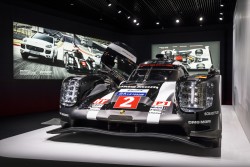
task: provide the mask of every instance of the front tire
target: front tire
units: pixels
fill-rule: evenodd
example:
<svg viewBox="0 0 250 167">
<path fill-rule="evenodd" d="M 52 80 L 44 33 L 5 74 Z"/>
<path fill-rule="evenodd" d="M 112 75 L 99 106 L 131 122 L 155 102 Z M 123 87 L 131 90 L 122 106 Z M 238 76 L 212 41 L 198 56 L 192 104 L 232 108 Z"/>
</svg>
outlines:
<svg viewBox="0 0 250 167">
<path fill-rule="evenodd" d="M 21 53 L 22 58 L 25 60 L 27 60 L 29 56 L 27 53 Z"/>
<path fill-rule="evenodd" d="M 54 65 L 57 61 L 57 56 L 56 56 L 52 58 L 52 62 Z"/>
</svg>

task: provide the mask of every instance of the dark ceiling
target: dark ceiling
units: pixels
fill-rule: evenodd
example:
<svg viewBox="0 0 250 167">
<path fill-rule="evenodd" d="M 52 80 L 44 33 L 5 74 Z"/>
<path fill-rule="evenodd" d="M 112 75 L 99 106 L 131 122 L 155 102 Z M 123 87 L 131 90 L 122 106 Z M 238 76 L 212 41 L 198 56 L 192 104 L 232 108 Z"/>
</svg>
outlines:
<svg viewBox="0 0 250 167">
<path fill-rule="evenodd" d="M 49 0 L 51 1 L 45 0 L 24 0 L 20 1 L 16 1 L 16 4 L 21 4 L 25 3 L 31 5 L 46 7 L 43 9 L 49 8 L 58 12 L 92 20 L 106 24 L 121 30 L 145 29 L 159 29 L 173 27 L 201 26 L 223 24 L 230 24 L 233 20 L 233 14 L 236 2 L 236 0 Z M 179 23 L 175 23 L 177 19 L 179 19 Z M 46 9 L 42 12 L 46 13 Z M 198 20 L 202 17 L 202 21 Z M 136 18 L 136 23 L 133 22 Z M 108 6 L 110 2 L 111 6 Z"/>
</svg>

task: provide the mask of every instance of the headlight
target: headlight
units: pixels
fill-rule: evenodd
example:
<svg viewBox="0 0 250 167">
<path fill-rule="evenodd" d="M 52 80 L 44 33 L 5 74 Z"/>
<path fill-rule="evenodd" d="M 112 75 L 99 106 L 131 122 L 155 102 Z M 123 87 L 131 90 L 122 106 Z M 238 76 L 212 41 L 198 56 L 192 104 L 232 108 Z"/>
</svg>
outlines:
<svg viewBox="0 0 250 167">
<path fill-rule="evenodd" d="M 68 58 L 68 63 L 70 64 L 74 64 L 74 59 L 71 57 Z"/>
<path fill-rule="evenodd" d="M 204 82 L 198 83 L 195 81 L 187 81 L 189 82 L 184 82 L 180 83 L 180 88 L 178 96 L 181 109 L 185 112 L 193 112 L 202 111 L 212 106 L 213 102 L 213 94 L 214 84 L 211 82 Z"/>
<path fill-rule="evenodd" d="M 69 106 L 69 107 L 74 105 L 77 101 L 79 86 L 80 85 L 78 80 L 70 79 L 70 80 L 63 82 L 61 90 L 61 96 L 60 103 L 65 106 Z"/>
<path fill-rule="evenodd" d="M 52 48 L 52 45 L 46 45 L 47 48 Z"/>
</svg>

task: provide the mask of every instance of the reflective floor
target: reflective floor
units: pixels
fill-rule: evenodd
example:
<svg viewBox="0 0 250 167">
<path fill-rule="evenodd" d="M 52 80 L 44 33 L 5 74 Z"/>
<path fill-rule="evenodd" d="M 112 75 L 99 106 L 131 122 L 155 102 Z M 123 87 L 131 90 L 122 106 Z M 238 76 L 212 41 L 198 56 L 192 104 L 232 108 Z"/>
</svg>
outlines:
<svg viewBox="0 0 250 167">
<path fill-rule="evenodd" d="M 202 149 L 198 148 L 174 141 L 151 138 L 135 138 L 119 137 L 95 134 L 77 133 L 73 134 L 55 135 L 48 134 L 45 132 L 58 127 L 56 126 L 50 126 L 0 140 L 0 156 L 11 158 L 25 159 L 48 160 L 59 162 L 65 161 L 70 162 L 112 164 L 146 166 L 250 166 L 250 144 L 247 139 L 232 107 L 233 106 L 222 106 L 223 132 L 221 157 L 213 157 L 214 149 Z"/>
</svg>

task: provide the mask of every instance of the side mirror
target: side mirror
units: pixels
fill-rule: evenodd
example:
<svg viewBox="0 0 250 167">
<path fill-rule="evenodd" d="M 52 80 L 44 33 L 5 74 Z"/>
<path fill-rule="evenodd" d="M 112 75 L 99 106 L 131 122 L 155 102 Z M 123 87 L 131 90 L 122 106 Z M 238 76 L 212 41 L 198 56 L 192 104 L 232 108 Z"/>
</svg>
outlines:
<svg viewBox="0 0 250 167">
<path fill-rule="evenodd" d="M 158 59 L 163 59 L 164 57 L 164 55 L 162 54 L 157 54 L 156 57 Z"/>
</svg>

